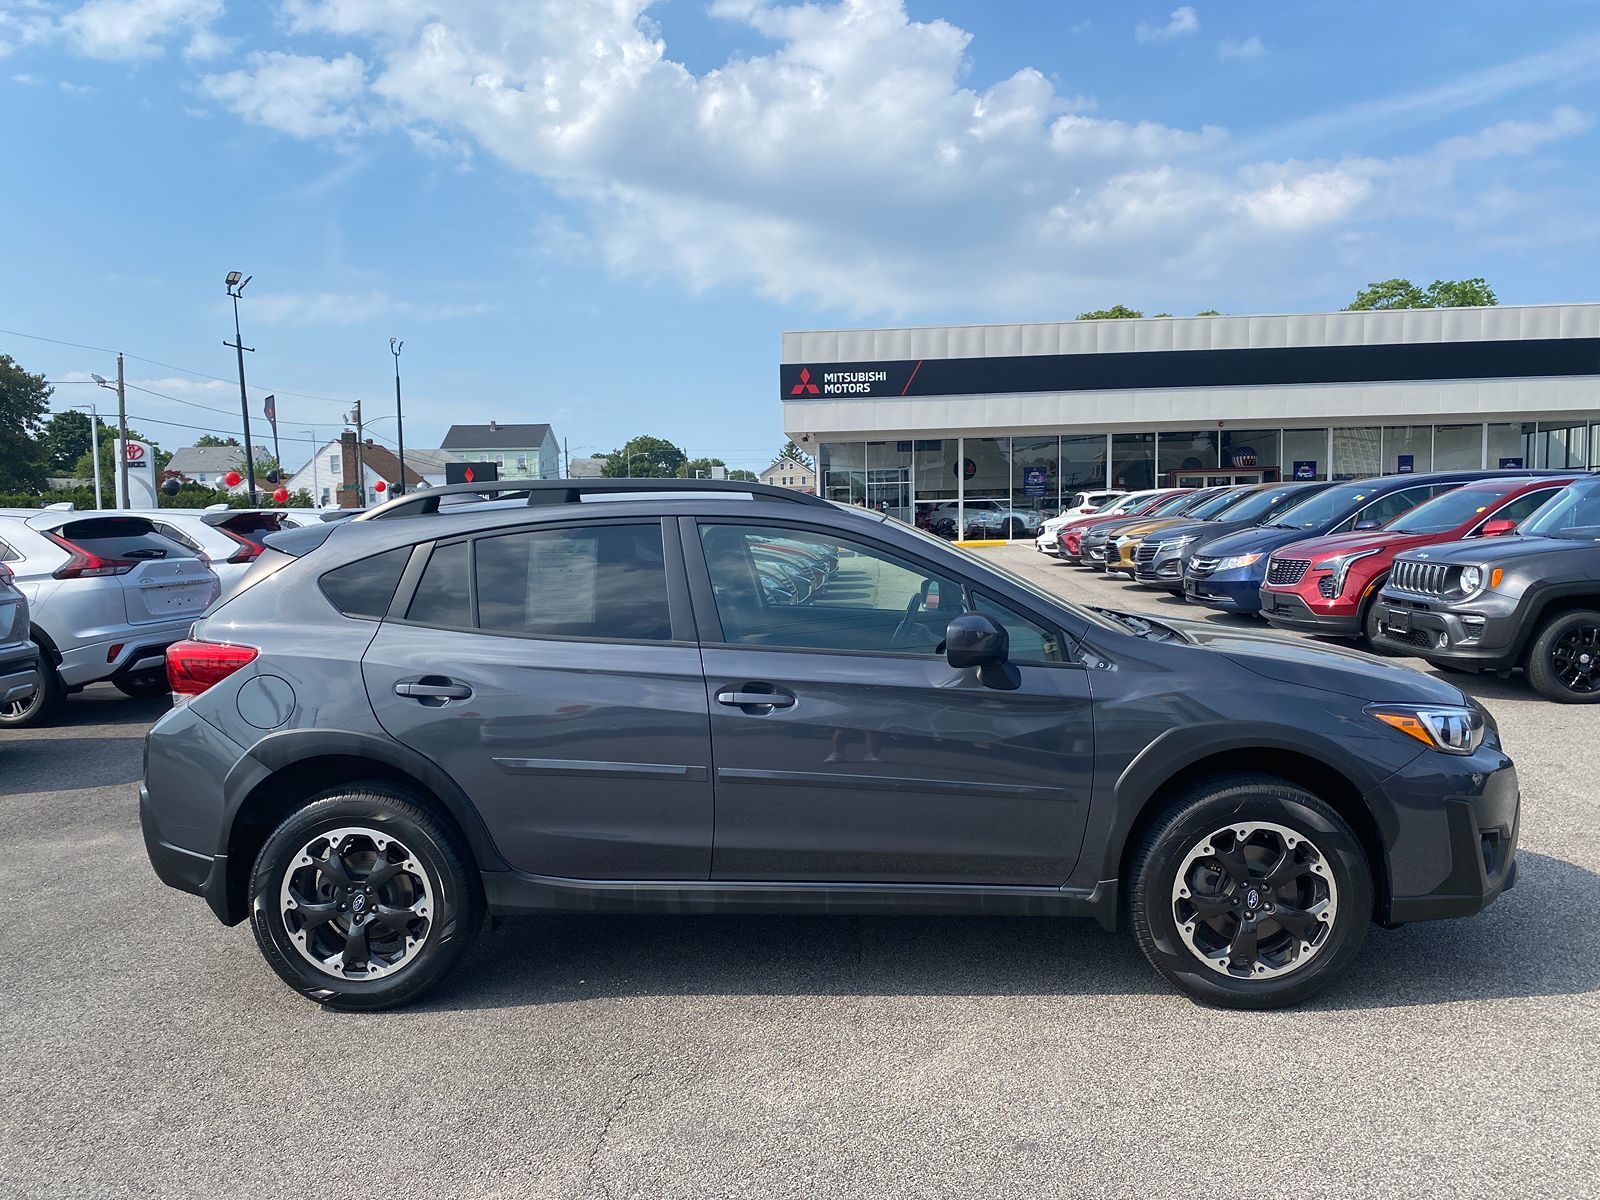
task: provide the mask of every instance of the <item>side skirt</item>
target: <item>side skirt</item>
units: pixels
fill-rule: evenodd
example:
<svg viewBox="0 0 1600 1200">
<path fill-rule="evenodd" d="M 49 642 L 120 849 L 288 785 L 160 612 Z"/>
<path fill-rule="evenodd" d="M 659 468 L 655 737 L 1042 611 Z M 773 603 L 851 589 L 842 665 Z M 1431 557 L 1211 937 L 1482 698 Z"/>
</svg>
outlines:
<svg viewBox="0 0 1600 1200">
<path fill-rule="evenodd" d="M 1108 931 L 1116 929 L 1118 881 L 1103 880 L 1090 890 L 1039 886 L 994 886 L 922 884 L 689 881 L 600 881 L 557 878 L 507 871 L 480 873 L 490 914 L 502 916 L 560 912 L 715 914 L 883 914 L 928 915 L 1090 916 Z"/>
</svg>

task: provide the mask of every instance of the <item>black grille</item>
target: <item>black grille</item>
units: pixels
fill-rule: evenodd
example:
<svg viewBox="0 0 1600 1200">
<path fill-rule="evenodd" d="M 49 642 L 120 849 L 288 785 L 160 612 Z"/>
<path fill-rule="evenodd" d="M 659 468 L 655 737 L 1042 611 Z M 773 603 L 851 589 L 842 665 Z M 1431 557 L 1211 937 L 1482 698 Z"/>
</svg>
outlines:
<svg viewBox="0 0 1600 1200">
<path fill-rule="evenodd" d="M 1431 595 L 1441 595 L 1445 590 L 1449 569 L 1445 564 L 1429 563 L 1402 559 L 1398 559 L 1394 565 L 1390 584 L 1397 588 L 1416 593 Z"/>
<path fill-rule="evenodd" d="M 1148 541 L 1141 542 L 1135 555 L 1135 565 L 1147 565 L 1154 561 L 1159 544 Z"/>
<path fill-rule="evenodd" d="M 1299 583 L 1311 566 L 1311 560 L 1291 559 L 1280 559 L 1275 557 L 1270 559 L 1267 575 L 1267 583 L 1274 585 L 1291 585 Z"/>
<path fill-rule="evenodd" d="M 1386 625 L 1384 631 L 1387 638 L 1396 642 L 1415 647 L 1424 648 L 1432 647 L 1435 642 L 1434 637 L 1427 632 L 1414 629 L 1406 632 L 1397 632 Z"/>
<path fill-rule="evenodd" d="M 1107 548 L 1105 543 L 1100 543 L 1093 546 L 1085 547 L 1084 557 L 1093 562 L 1102 562 L 1106 560 L 1107 556 Z"/>
<path fill-rule="evenodd" d="M 1319 594 L 1326 599 L 1334 599 L 1337 595 L 1334 584 L 1334 578 L 1330 573 L 1319 578 L 1318 583 Z"/>
</svg>

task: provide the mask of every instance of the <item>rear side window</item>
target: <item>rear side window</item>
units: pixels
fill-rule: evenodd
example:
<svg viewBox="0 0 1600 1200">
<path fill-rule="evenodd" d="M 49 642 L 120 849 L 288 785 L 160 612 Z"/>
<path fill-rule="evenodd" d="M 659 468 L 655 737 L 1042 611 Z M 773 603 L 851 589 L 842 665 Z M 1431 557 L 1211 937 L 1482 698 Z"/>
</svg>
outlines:
<svg viewBox="0 0 1600 1200">
<path fill-rule="evenodd" d="M 130 560 L 154 560 L 195 557 L 195 553 L 186 546 L 159 532 L 149 520 L 132 517 L 107 517 L 86 519 L 67 523 L 56 531 L 58 536 L 88 552 L 104 558 Z"/>
<path fill-rule="evenodd" d="M 469 586 L 469 545 L 465 541 L 450 545 L 437 546 L 430 555 L 427 566 L 406 612 L 406 620 L 430 625 L 471 628 L 473 624 Z"/>
<path fill-rule="evenodd" d="M 352 617 L 380 619 L 385 615 L 412 550 L 409 545 L 353 562 L 325 573 L 318 582 L 325 596 L 341 614 Z"/>
<path fill-rule="evenodd" d="M 609 640 L 670 640 L 671 631 L 666 574 L 660 525 L 652 523 L 536 530 L 480 539 L 474 548 L 479 627 L 485 631 L 534 636 L 582 637 Z"/>
<path fill-rule="evenodd" d="M 0 562 L 7 562 L 19 560 L 21 556 L 16 553 L 6 542 L 0 540 Z"/>
</svg>

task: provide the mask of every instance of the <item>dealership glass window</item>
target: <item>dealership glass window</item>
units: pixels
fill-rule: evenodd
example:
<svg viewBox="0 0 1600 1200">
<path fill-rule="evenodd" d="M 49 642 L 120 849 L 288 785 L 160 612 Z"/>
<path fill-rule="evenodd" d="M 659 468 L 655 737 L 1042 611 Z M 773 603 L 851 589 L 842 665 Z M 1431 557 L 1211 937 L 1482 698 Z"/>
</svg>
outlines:
<svg viewBox="0 0 1600 1200">
<path fill-rule="evenodd" d="M 1019 512 L 1032 533 L 1038 532 L 1036 522 L 1060 512 L 1059 481 L 1059 438 L 1050 437 L 1016 437 L 1012 439 L 1011 507 Z"/>
<path fill-rule="evenodd" d="M 911 521 L 911 485 L 913 440 L 866 442 L 866 462 L 865 485 L 867 506 L 907 522 Z"/>
<path fill-rule="evenodd" d="M 1160 432 L 1158 440 L 1158 486 L 1172 486 L 1174 471 L 1200 469 L 1215 470 L 1218 466 L 1217 436 L 1215 430 Z"/>
<path fill-rule="evenodd" d="M 1144 490 L 1155 486 L 1155 435 L 1151 433 L 1119 433 L 1112 436 L 1111 487 L 1126 490 Z"/>
<path fill-rule="evenodd" d="M 1220 467 L 1225 471 L 1263 470 L 1263 481 L 1270 482 L 1280 479 L 1281 445 L 1280 431 L 1276 429 L 1225 430 L 1220 435 Z"/>
<path fill-rule="evenodd" d="M 1305 481 L 1326 481 L 1329 477 L 1328 448 L 1328 430 L 1324 428 L 1305 428 L 1301 429 L 1283 429 L 1282 434 L 1282 470 L 1284 478 Z"/>
<path fill-rule="evenodd" d="M 1107 437 L 1103 434 L 1063 435 L 1060 439 L 1060 487 L 1063 498 L 1073 490 L 1103 488 L 1107 486 L 1107 465 L 1106 461 Z"/>
<path fill-rule="evenodd" d="M 959 513 L 957 505 L 960 463 L 959 438 L 917 439 L 912 442 L 913 520 L 917 526 L 941 536 L 952 537 L 956 536 Z"/>
<path fill-rule="evenodd" d="M 1433 427 L 1429 425 L 1398 427 L 1385 427 L 1382 432 L 1382 474 L 1391 474 L 1432 471 L 1433 455 Z"/>
<path fill-rule="evenodd" d="M 1536 467 L 1535 458 L 1537 436 L 1535 423 L 1530 422 L 1491 424 L 1487 425 L 1487 454 L 1484 466 L 1489 469 L 1532 469 Z"/>
<path fill-rule="evenodd" d="M 1528 465 L 1538 468 L 1560 469 L 1570 467 L 1585 468 L 1588 462 L 1587 439 L 1588 429 L 1586 424 L 1560 424 L 1540 422 L 1537 442 L 1537 461 Z"/>
<path fill-rule="evenodd" d="M 1007 537 L 1016 531 L 1009 515 L 1011 475 L 1009 437 L 987 438 L 963 438 L 963 470 L 965 485 L 962 517 L 964 536 L 975 538 Z"/>
<path fill-rule="evenodd" d="M 1483 425 L 1479 423 L 1435 426 L 1433 440 L 1433 470 L 1461 470 L 1480 469 L 1483 464 Z"/>
<path fill-rule="evenodd" d="M 865 498 L 864 446 L 861 442 L 822 443 L 818 449 L 818 462 L 822 480 L 822 496 L 842 504 L 852 504 Z"/>
<path fill-rule="evenodd" d="M 1332 430 L 1333 478 L 1338 479 L 1356 479 L 1376 476 L 1383 473 L 1380 430 L 1375 427 L 1345 427 Z"/>
</svg>

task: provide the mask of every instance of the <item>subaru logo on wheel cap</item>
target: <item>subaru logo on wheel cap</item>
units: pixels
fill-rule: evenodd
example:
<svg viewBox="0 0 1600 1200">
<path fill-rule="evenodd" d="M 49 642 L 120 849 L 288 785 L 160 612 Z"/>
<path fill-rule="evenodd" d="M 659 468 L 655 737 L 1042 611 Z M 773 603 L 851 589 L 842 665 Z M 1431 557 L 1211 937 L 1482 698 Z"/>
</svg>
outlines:
<svg viewBox="0 0 1600 1200">
<path fill-rule="evenodd" d="M 1250 910 L 1254 910 L 1258 908 L 1261 902 L 1260 893 L 1253 888 L 1248 891 L 1246 898 L 1246 905 Z"/>
<path fill-rule="evenodd" d="M 357 892 L 351 899 L 351 907 L 352 911 L 358 914 L 364 911 L 367 902 L 366 895 Z M 1252 898 L 1252 907 L 1254 907 L 1254 902 Z"/>
</svg>

